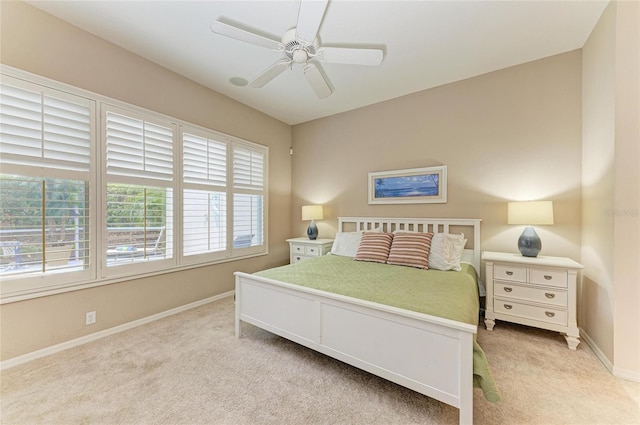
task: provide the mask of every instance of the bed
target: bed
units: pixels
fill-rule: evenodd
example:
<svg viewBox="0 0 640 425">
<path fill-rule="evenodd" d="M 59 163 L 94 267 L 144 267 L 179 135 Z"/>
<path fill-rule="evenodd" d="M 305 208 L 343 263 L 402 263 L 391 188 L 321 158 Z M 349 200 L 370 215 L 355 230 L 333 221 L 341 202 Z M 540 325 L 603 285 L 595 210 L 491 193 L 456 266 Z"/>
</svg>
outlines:
<svg viewBox="0 0 640 425">
<path fill-rule="evenodd" d="M 476 341 L 479 304 L 478 297 L 478 273 L 480 266 L 480 219 L 431 219 L 339 217 L 338 231 L 350 233 L 378 231 L 389 232 L 393 231 L 447 233 L 464 232 L 467 241 L 459 271 L 420 270 L 412 267 L 356 261 L 349 257 L 329 255 L 252 274 L 236 272 L 236 289 L 235 334 L 239 339 L 242 334 L 242 322 L 246 322 L 428 396 L 458 408 L 460 424 L 470 424 L 473 420 L 473 386 L 481 387 L 487 400 L 494 401 L 499 399 L 484 353 Z M 349 278 L 350 272 L 364 279 Z M 425 275 L 430 283 L 425 284 Z"/>
</svg>

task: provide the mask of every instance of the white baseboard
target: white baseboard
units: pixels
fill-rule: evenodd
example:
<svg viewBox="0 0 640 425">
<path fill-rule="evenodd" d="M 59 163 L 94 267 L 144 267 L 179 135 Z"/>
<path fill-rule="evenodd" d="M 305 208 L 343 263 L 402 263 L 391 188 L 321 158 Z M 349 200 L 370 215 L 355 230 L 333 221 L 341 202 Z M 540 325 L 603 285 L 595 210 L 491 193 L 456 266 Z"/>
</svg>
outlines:
<svg viewBox="0 0 640 425">
<path fill-rule="evenodd" d="M 48 347 L 16 357 L 0 362 L 0 370 L 6 369 L 71 348 L 108 336 L 127 330 L 179 313 L 234 295 L 234 291 L 230 291 L 225 293 L 211 297 L 178 307 L 120 325 L 68 341 Z"/>
<path fill-rule="evenodd" d="M 614 376 L 616 376 L 627 380 L 636 382 L 640 382 L 640 372 L 636 371 L 623 369 L 618 367 L 614 366 L 613 371 Z"/>
<path fill-rule="evenodd" d="M 610 373 L 617 377 L 628 380 L 636 382 L 640 382 L 640 372 L 627 370 L 619 368 L 614 366 L 610 359 L 605 355 L 592 338 L 584 331 L 584 329 L 580 328 L 580 335 L 584 342 L 588 345 Z"/>
<path fill-rule="evenodd" d="M 609 372 L 613 374 L 613 365 L 609 358 L 606 356 L 595 342 L 584 330 L 585 329 L 579 328 L 580 336 L 582 339 L 591 349 L 603 364 Z"/>
</svg>

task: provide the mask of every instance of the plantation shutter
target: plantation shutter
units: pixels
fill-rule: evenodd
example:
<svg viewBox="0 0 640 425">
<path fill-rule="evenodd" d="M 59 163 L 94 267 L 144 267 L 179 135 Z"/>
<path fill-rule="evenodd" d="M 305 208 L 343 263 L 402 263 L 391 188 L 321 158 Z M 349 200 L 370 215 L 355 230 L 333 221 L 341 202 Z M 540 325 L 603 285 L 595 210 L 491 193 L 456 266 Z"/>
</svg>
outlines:
<svg viewBox="0 0 640 425">
<path fill-rule="evenodd" d="M 33 90 L 6 84 L 0 84 L 0 164 L 11 165 L 44 167 L 53 169 L 83 172 L 81 178 L 88 179 L 91 157 L 92 115 L 91 102 L 78 96 L 73 96 L 60 92 L 38 90 L 38 86 L 33 85 Z"/>
<path fill-rule="evenodd" d="M 184 182 L 224 187 L 226 186 L 227 173 L 226 160 L 227 150 L 226 143 L 213 140 L 205 137 L 201 137 L 186 133 L 183 134 L 184 164 Z"/>
<path fill-rule="evenodd" d="M 183 132 L 183 180 L 184 184 L 183 201 L 183 250 L 185 255 L 189 255 L 216 252 L 223 253 L 227 248 L 227 142 L 218 140 L 223 138 L 213 133 L 197 135 Z"/>
<path fill-rule="evenodd" d="M 95 102 L 86 98 L 3 75 L 0 87 L 0 200 L 1 209 L 0 231 L 3 246 L 0 262 L 2 276 L 25 275 L 35 272 L 47 273 L 51 271 L 66 281 L 86 279 L 91 268 L 90 211 L 90 196 L 89 191 L 92 161 L 92 142 L 95 132 Z"/>
<path fill-rule="evenodd" d="M 163 119 L 149 114 L 139 113 L 106 105 L 103 113 L 106 148 L 107 198 L 106 204 L 107 212 L 106 244 L 107 267 L 126 265 L 173 258 L 173 226 L 174 191 L 173 166 L 174 124 Z"/>
<path fill-rule="evenodd" d="M 239 147 L 234 147 L 233 152 L 233 169 L 234 189 L 247 189 L 259 191 L 263 191 L 264 179 L 264 153 L 255 151 Z"/>
<path fill-rule="evenodd" d="M 232 148 L 233 152 L 233 213 L 234 248 L 240 248 L 264 244 L 264 225 L 265 173 L 265 151 L 234 143 Z"/>
<path fill-rule="evenodd" d="M 109 111 L 106 115 L 107 163 L 107 174 L 112 176 L 133 177 L 171 182 L 173 174 L 173 132 L 171 127 L 166 127 L 140 119 L 119 114 Z"/>
</svg>

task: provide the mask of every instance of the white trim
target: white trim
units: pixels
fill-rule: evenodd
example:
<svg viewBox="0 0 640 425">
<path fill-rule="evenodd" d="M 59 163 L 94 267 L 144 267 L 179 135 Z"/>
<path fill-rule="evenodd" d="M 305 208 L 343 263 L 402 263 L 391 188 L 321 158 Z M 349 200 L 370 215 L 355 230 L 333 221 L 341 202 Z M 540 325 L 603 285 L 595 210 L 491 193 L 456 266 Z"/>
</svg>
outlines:
<svg viewBox="0 0 640 425">
<path fill-rule="evenodd" d="M 613 375 L 622 379 L 623 379 L 635 382 L 640 382 L 640 372 L 626 369 L 622 369 L 615 366 L 613 368 Z"/>
<path fill-rule="evenodd" d="M 602 351 L 592 338 L 588 335 L 584 329 L 580 328 L 580 334 L 585 343 L 589 346 L 608 371 L 614 376 L 631 381 L 640 382 L 640 372 L 626 369 L 622 369 L 614 365 Z"/>
<path fill-rule="evenodd" d="M 584 342 L 588 345 L 604 366 L 609 372 L 613 374 L 613 365 L 609 359 L 590 336 L 586 332 L 583 328 L 579 328 L 580 335 Z"/>
<path fill-rule="evenodd" d="M 53 354 L 75 347 L 140 326 L 147 324 L 160 319 L 186 311 L 233 295 L 235 291 L 229 291 L 224 293 L 197 301 L 152 315 L 84 336 L 35 351 L 16 357 L 0 362 L 0 370 L 3 370 L 26 363 L 33 360 Z"/>
</svg>

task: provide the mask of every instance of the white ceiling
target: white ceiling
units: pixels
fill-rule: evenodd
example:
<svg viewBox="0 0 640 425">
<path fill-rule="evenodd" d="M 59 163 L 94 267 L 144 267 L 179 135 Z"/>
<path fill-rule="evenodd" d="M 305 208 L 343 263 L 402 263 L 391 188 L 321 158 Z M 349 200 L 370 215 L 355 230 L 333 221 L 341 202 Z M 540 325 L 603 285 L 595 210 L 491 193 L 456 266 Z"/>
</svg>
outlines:
<svg viewBox="0 0 640 425">
<path fill-rule="evenodd" d="M 335 92 L 326 99 L 318 99 L 305 80 L 300 65 L 296 65 L 260 89 L 234 86 L 229 81 L 233 76 L 251 80 L 281 58 L 281 53 L 212 33 L 209 26 L 220 17 L 277 40 L 297 22 L 298 0 L 264 1 L 237 1 L 28 1 L 41 9 L 164 67 L 291 125 L 342 112 L 422 90 L 582 47 L 606 6 L 607 1 L 588 0 L 528 1 L 517 0 L 505 1 L 356 1 L 330 0 L 319 31 L 321 44 L 335 46 L 381 47 L 386 51 L 382 65 L 376 67 L 335 64 L 322 64 Z"/>
</svg>

